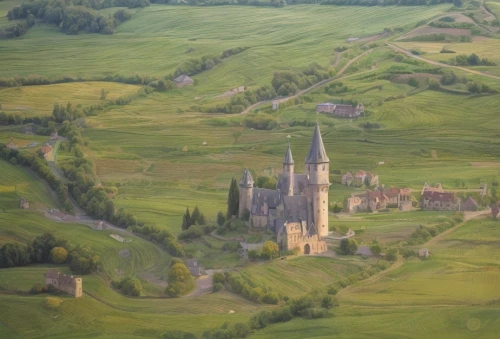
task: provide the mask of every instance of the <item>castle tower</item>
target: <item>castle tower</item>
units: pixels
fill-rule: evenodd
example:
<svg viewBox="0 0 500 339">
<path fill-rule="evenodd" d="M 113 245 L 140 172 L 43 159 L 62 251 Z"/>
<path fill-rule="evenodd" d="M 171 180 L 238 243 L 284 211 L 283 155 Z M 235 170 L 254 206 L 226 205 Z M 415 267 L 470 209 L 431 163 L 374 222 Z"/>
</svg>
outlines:
<svg viewBox="0 0 500 339">
<path fill-rule="evenodd" d="M 326 154 L 319 127 L 318 123 L 316 123 L 311 145 L 305 161 L 306 165 L 306 173 L 308 177 L 308 185 L 312 208 L 311 218 L 320 237 L 327 236 L 328 234 L 328 192 L 330 184 L 329 179 L 329 159 Z"/>
<path fill-rule="evenodd" d="M 294 162 L 291 151 L 290 144 L 289 142 L 283 162 L 283 172 L 281 180 L 281 190 L 283 195 L 292 196 L 294 195 Z"/>
<path fill-rule="evenodd" d="M 243 176 L 239 183 L 239 213 L 240 217 L 242 216 L 244 211 L 246 210 L 250 211 L 252 202 L 253 187 L 254 181 L 248 169 L 245 169 Z"/>
</svg>

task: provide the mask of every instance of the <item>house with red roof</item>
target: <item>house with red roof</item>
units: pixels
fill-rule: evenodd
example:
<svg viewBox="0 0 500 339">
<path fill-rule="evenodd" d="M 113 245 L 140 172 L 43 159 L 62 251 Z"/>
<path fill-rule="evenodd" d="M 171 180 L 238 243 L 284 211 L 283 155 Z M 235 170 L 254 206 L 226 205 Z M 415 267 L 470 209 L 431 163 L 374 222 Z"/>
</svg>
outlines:
<svg viewBox="0 0 500 339">
<path fill-rule="evenodd" d="M 426 191 L 425 190 L 421 196 L 421 208 L 425 210 L 460 210 L 461 200 L 457 198 L 453 192 Z"/>
</svg>

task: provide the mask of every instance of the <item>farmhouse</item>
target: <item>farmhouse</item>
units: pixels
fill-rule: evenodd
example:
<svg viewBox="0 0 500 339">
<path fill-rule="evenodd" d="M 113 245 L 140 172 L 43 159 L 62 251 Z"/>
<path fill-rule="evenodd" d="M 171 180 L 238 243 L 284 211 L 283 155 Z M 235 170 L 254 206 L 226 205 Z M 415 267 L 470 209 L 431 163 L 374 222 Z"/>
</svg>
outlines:
<svg viewBox="0 0 500 339">
<path fill-rule="evenodd" d="M 49 270 L 45 275 L 45 284 L 54 286 L 57 289 L 73 296 L 77 298 L 82 296 L 82 278 L 76 278 L 72 275 L 70 276 L 62 274 L 55 270 Z"/>
<path fill-rule="evenodd" d="M 174 79 L 174 82 L 178 88 L 182 88 L 184 86 L 188 85 L 192 85 L 194 84 L 194 80 L 188 76 L 186 75 L 180 75 L 180 76 Z"/>
<path fill-rule="evenodd" d="M 195 258 L 193 259 L 188 259 L 186 262 L 186 266 L 190 272 L 193 276 L 198 277 L 206 274 L 205 269 L 204 267 L 200 266 L 197 259 Z"/>
<path fill-rule="evenodd" d="M 424 249 L 419 249 L 418 254 L 419 257 L 424 258 L 428 257 L 430 254 L 427 248 L 422 248 Z"/>
<path fill-rule="evenodd" d="M 28 135 L 33 135 L 33 133 L 34 135 L 33 130 L 31 125 L 24 128 L 24 133 Z"/>
<path fill-rule="evenodd" d="M 456 197 L 453 192 L 426 191 L 421 195 L 421 205 L 422 209 L 427 210 L 460 210 L 460 199 Z"/>
<path fill-rule="evenodd" d="M 38 151 L 40 155 L 44 157 L 44 158 L 48 158 L 47 157 L 52 150 L 52 146 L 51 146 L 47 143 L 43 145 L 42 145 Z"/>
<path fill-rule="evenodd" d="M 20 200 L 20 208 L 23 209 L 29 209 L 30 207 L 29 201 L 23 197 Z"/>
<path fill-rule="evenodd" d="M 279 178 L 276 190 L 253 188 L 254 181 L 250 173 L 246 168 L 240 183 L 239 215 L 243 215 L 247 211 L 250 215 L 250 224 L 254 227 L 268 227 L 274 229 L 277 235 L 277 242 L 283 250 L 298 249 L 298 253 L 305 254 L 321 253 L 327 251 L 327 247 L 323 239 L 328 233 L 328 193 L 330 184 L 329 179 L 329 160 L 324 147 L 318 123 L 317 122 L 308 154 L 305 160 L 306 170 L 305 174 L 295 174 L 294 169 L 294 161 L 289 143 L 283 162 L 283 172 Z"/>
<path fill-rule="evenodd" d="M 364 108 L 363 104 L 358 104 L 355 108 L 351 105 L 341 104 L 334 104 L 330 102 L 326 102 L 328 103 L 323 103 L 317 104 L 317 112 L 332 114 L 332 115 L 343 118 L 356 118 L 360 116 L 364 115 Z"/>
<path fill-rule="evenodd" d="M 55 131 L 51 133 L 50 140 L 58 140 L 59 137 L 57 131 Z"/>
<path fill-rule="evenodd" d="M 352 195 L 344 200 L 344 211 L 351 213 L 373 211 L 389 208 L 397 208 L 402 211 L 410 211 L 412 207 L 411 194 L 411 190 L 407 188 L 400 189 L 396 188 L 383 188 L 372 191 L 368 189 L 364 194 Z"/>
</svg>

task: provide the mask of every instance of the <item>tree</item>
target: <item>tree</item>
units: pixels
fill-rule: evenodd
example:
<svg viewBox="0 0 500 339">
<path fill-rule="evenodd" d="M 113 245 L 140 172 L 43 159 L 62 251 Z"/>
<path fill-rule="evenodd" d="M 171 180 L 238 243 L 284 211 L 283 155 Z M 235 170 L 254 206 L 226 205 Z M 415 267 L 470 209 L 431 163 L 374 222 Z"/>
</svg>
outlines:
<svg viewBox="0 0 500 339">
<path fill-rule="evenodd" d="M 195 206 L 195 207 L 192 214 L 191 213 L 190 226 L 195 224 L 198 223 L 199 225 L 199 221 L 201 214 L 199 209 L 198 206 Z"/>
<path fill-rule="evenodd" d="M 62 247 L 54 247 L 51 251 L 51 258 L 54 263 L 59 264 L 63 263 L 66 261 L 68 254 L 66 249 Z"/>
<path fill-rule="evenodd" d="M 222 211 L 219 211 L 217 214 L 217 223 L 220 227 L 221 226 L 225 223 L 226 219 Z"/>
<path fill-rule="evenodd" d="M 228 195 L 228 202 L 227 219 L 230 219 L 233 215 L 238 216 L 239 204 L 239 190 L 237 182 L 235 178 L 232 178 L 230 189 Z"/>
<path fill-rule="evenodd" d="M 381 252 L 381 248 L 379 244 L 375 241 L 369 246 L 371 252 L 375 255 L 379 255 Z"/>
<path fill-rule="evenodd" d="M 396 248 L 393 248 L 389 249 L 385 257 L 386 260 L 389 261 L 396 261 L 398 257 L 399 253 L 398 249 Z"/>
<path fill-rule="evenodd" d="M 260 257 L 260 255 L 258 251 L 256 250 L 249 250 L 248 253 L 248 258 L 252 261 L 254 261 Z"/>
<path fill-rule="evenodd" d="M 29 14 L 27 18 L 27 23 L 28 27 L 31 27 L 35 25 L 35 16 L 33 14 Z"/>
<path fill-rule="evenodd" d="M 186 209 L 186 211 L 183 217 L 182 224 L 182 230 L 188 230 L 191 225 L 191 217 L 188 206 Z"/>
<path fill-rule="evenodd" d="M 176 263 L 170 267 L 168 274 L 168 285 L 164 293 L 170 297 L 178 297 L 183 295 L 191 291 L 195 286 L 195 282 L 193 277 L 186 266 L 182 263 Z"/>
<path fill-rule="evenodd" d="M 234 130 L 232 133 L 233 140 L 233 144 L 236 144 L 237 143 L 239 138 L 240 138 L 242 134 L 241 130 Z"/>
<path fill-rule="evenodd" d="M 103 87 L 101 90 L 101 93 L 100 100 L 105 100 L 108 93 Z"/>
<path fill-rule="evenodd" d="M 270 260 L 274 259 L 273 258 L 273 257 L 277 257 L 279 252 L 279 248 L 278 244 L 270 240 L 265 242 L 262 248 L 262 255 Z"/>
<path fill-rule="evenodd" d="M 340 240 L 340 250 L 341 254 L 348 255 L 353 255 L 356 253 L 357 249 L 357 244 L 355 240 L 354 239 L 344 238 Z"/>
<path fill-rule="evenodd" d="M 329 295 L 327 296 L 326 296 L 322 299 L 321 304 L 323 308 L 330 309 L 334 307 L 334 306 L 338 306 L 338 302 L 335 297 Z"/>
</svg>

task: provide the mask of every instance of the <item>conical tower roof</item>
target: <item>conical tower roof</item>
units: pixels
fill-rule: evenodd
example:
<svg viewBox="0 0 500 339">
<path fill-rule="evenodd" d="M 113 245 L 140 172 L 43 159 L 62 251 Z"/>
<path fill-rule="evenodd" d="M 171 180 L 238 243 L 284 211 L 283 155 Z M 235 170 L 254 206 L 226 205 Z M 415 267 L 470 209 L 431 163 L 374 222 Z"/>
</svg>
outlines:
<svg viewBox="0 0 500 339">
<path fill-rule="evenodd" d="M 287 148 L 283 162 L 283 164 L 294 164 L 294 162 L 291 151 L 290 144 L 291 143 L 289 143 Z"/>
<path fill-rule="evenodd" d="M 242 179 L 240 181 L 240 186 L 243 187 L 253 187 L 254 181 L 252 176 L 248 169 L 245 169 Z"/>
<path fill-rule="evenodd" d="M 305 161 L 306 164 L 311 164 L 326 163 L 330 161 L 326 153 L 322 139 L 318 122 L 316 124 L 311 144 L 308 154 Z"/>
</svg>

